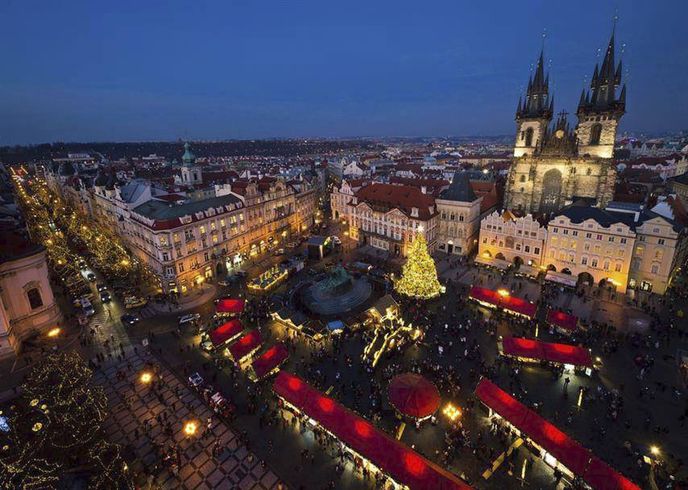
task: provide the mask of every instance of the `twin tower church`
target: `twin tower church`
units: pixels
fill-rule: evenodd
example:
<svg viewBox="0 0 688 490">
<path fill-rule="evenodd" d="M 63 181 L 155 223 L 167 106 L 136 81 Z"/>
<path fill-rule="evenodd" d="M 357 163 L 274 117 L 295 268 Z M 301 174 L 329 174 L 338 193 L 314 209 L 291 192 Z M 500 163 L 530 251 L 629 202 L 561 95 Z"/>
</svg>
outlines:
<svg viewBox="0 0 688 490">
<path fill-rule="evenodd" d="M 621 64 L 615 65 L 614 33 L 612 33 L 602 64 L 596 64 L 589 89 L 582 92 L 576 113 L 578 123 L 574 129 L 569 126 L 566 112 L 561 112 L 553 123 L 554 105 L 553 98 L 549 88 L 549 75 L 545 73 L 542 52 L 534 73 L 529 80 L 525 98 L 520 98 L 516 113 L 517 131 L 514 149 L 514 159 L 508 177 L 505 200 L 505 208 L 530 213 L 552 213 L 568 203 L 581 197 L 602 208 L 612 199 L 616 176 L 613 156 L 615 139 L 619 121 L 625 112 L 626 88 L 621 86 L 622 71 Z"/>
</svg>

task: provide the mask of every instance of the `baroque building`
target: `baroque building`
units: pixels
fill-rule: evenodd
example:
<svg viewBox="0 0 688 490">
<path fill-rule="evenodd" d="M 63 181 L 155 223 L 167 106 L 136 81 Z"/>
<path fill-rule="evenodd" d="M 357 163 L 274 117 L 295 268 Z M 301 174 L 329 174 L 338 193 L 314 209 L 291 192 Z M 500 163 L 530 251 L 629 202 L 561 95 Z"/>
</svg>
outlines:
<svg viewBox="0 0 688 490">
<path fill-rule="evenodd" d="M 575 128 L 570 128 L 566 112 L 562 111 L 553 124 L 554 100 L 549 88 L 549 75 L 545 74 L 543 53 L 541 53 L 534 74 L 529 80 L 525 99 L 519 99 L 516 115 L 517 131 L 512 164 L 508 175 L 505 204 L 508 209 L 519 210 L 524 213 L 553 213 L 576 198 L 585 198 L 601 208 L 612 200 L 616 174 L 613 158 L 614 144 L 619 121 L 625 112 L 626 86 L 618 90 L 621 84 L 621 63 L 615 65 L 614 33 L 612 35 L 601 67 L 596 64 L 588 92 L 583 89 L 576 113 L 578 122 Z"/>
</svg>

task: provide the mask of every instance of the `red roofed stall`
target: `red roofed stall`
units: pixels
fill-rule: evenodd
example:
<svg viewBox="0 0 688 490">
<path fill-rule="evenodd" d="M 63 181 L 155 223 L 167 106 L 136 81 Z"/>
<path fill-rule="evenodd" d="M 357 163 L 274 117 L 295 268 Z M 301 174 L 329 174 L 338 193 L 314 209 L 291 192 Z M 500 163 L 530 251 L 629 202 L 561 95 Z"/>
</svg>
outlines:
<svg viewBox="0 0 688 490">
<path fill-rule="evenodd" d="M 500 308 L 510 313 L 523 316 L 530 319 L 534 318 L 537 308 L 535 304 L 517 297 L 513 296 L 506 290 L 501 290 L 495 291 L 490 289 L 477 286 L 473 286 L 470 291 L 469 298 L 474 300 L 486 307 L 495 308 Z"/>
<path fill-rule="evenodd" d="M 595 490 L 641 490 L 638 486 L 613 469 L 576 441 L 487 379 L 482 379 L 476 388 L 475 393 L 484 405 L 504 419 L 544 452 L 543 459 L 550 465 L 561 470 L 568 475 L 580 477 Z"/>
<path fill-rule="evenodd" d="M 244 328 L 242 322 L 238 319 L 233 319 L 215 328 L 209 334 L 210 339 L 214 347 L 216 348 L 225 343 L 236 339 L 242 332 Z"/>
<path fill-rule="evenodd" d="M 246 300 L 242 299 L 222 298 L 217 301 L 216 308 L 216 312 L 222 314 L 241 314 L 244 310 Z"/>
<path fill-rule="evenodd" d="M 228 347 L 229 354 L 231 359 L 238 362 L 242 362 L 243 361 L 257 351 L 260 347 L 262 343 L 262 337 L 258 329 L 253 329 L 247 333 L 238 340 Z"/>
<path fill-rule="evenodd" d="M 546 361 L 558 364 L 572 365 L 576 367 L 592 367 L 593 363 L 589 350 L 584 348 L 572 345 L 556 343 L 549 343 L 531 339 L 512 337 L 505 337 L 501 343 L 500 351 L 504 355 L 515 357 L 528 360 L 542 361 Z"/>
<path fill-rule="evenodd" d="M 309 417 L 351 450 L 355 456 L 368 461 L 371 465 L 369 469 L 381 472 L 400 484 L 415 490 L 434 490 L 467 489 L 471 488 L 455 475 L 433 463 L 402 443 L 391 437 L 364 419 L 331 398 L 325 396 L 298 377 L 285 371 L 279 371 L 273 385 L 273 390 L 287 405 Z"/>
<path fill-rule="evenodd" d="M 261 379 L 273 372 L 289 357 L 289 353 L 286 347 L 283 343 L 278 343 L 267 350 L 252 362 L 253 373 L 256 381 Z"/>
<path fill-rule="evenodd" d="M 571 315 L 560 310 L 553 309 L 549 309 L 546 319 L 547 323 L 553 326 L 564 333 L 571 333 L 577 329 L 578 321 L 578 317 Z"/>
</svg>

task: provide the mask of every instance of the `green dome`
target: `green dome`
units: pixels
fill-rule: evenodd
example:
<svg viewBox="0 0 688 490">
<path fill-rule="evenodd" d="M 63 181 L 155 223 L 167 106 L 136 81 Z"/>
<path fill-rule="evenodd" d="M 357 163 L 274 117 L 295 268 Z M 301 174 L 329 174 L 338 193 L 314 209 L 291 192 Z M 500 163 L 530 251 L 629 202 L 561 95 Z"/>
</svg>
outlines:
<svg viewBox="0 0 688 490">
<path fill-rule="evenodd" d="M 184 149 L 185 149 L 184 153 L 182 157 L 182 160 L 184 164 L 191 164 L 195 163 L 195 159 L 196 159 L 195 155 L 191 152 L 189 143 L 187 141 L 184 145 Z"/>
</svg>

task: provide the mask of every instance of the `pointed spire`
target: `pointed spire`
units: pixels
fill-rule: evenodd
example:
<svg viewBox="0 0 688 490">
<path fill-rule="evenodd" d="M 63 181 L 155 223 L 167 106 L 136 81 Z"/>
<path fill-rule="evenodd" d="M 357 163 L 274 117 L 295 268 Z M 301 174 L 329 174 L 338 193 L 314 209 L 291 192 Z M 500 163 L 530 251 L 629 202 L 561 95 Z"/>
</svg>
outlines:
<svg viewBox="0 0 688 490">
<path fill-rule="evenodd" d="M 615 73 L 614 81 L 615 85 L 619 85 L 621 80 L 622 74 L 622 60 L 620 60 Z"/>
<path fill-rule="evenodd" d="M 517 115 L 521 113 L 522 109 L 522 98 L 520 95 L 519 98 L 517 110 Z"/>
<path fill-rule="evenodd" d="M 596 62 L 593 75 L 591 81 L 591 87 L 597 85 L 597 83 L 599 75 L 598 65 Z"/>
<path fill-rule="evenodd" d="M 625 108 L 626 100 L 626 85 L 624 84 L 621 91 L 618 102 Z"/>
<path fill-rule="evenodd" d="M 549 111 L 550 115 L 553 114 L 554 102 L 554 96 L 553 96 L 551 97 L 550 98 Z"/>
<path fill-rule="evenodd" d="M 584 88 L 581 93 L 581 94 L 578 107 L 580 108 L 581 107 L 585 104 L 586 98 L 586 92 Z"/>
</svg>

